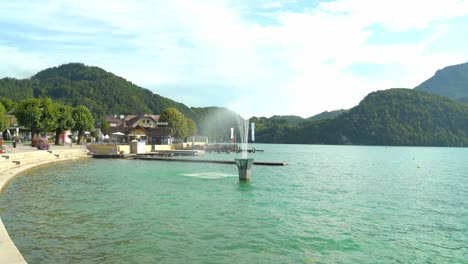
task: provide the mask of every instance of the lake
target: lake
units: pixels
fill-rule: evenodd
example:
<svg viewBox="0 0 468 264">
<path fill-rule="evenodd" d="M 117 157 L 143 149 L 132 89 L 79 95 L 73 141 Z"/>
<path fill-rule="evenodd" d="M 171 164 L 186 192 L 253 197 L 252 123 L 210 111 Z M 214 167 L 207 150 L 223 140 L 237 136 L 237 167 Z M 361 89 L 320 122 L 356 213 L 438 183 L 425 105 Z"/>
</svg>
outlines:
<svg viewBox="0 0 468 264">
<path fill-rule="evenodd" d="M 236 167 L 231 165 L 109 159 L 59 163 L 31 170 L 14 179 L 0 197 L 0 215 L 14 242 L 30 264 L 39 263 L 468 263 L 468 148 L 460 148 L 338 146 L 257 144 L 256 148 L 266 151 L 248 155 L 259 161 L 289 162 L 285 167 L 253 166 L 251 182 L 239 184 Z M 233 154 L 208 154 L 199 158 L 232 160 L 237 156 Z"/>
</svg>

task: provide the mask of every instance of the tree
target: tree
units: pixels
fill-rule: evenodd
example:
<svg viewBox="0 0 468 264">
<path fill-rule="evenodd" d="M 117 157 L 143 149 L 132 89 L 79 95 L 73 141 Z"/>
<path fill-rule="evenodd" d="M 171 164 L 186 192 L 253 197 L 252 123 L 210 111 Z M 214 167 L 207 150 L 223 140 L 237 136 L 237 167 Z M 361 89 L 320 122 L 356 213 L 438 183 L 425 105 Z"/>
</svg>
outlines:
<svg viewBox="0 0 468 264">
<path fill-rule="evenodd" d="M 57 114 L 56 111 L 55 106 L 50 98 L 36 99 L 38 98 L 33 98 L 29 99 L 26 99 L 19 102 L 15 110 L 15 115 L 18 121 L 21 126 L 29 127 L 33 138 L 41 131 L 51 131 L 55 130 Z"/>
<path fill-rule="evenodd" d="M 15 110 L 15 116 L 17 119 L 20 126 L 29 127 L 30 129 L 32 138 L 34 138 L 39 131 L 40 127 L 40 122 L 42 111 L 40 104 L 40 100 L 35 98 L 20 101 Z"/>
<path fill-rule="evenodd" d="M 7 123 L 8 121 L 5 115 L 6 115 L 6 110 L 2 103 L 0 103 L 0 133 L 6 129 L 7 127 Z"/>
<path fill-rule="evenodd" d="M 13 109 L 15 108 L 15 102 L 14 102 L 9 98 L 1 97 L 0 100 L 0 104 L 4 104 L 3 105 L 5 109 L 7 113 L 8 112 Z"/>
<path fill-rule="evenodd" d="M 197 126 L 195 122 L 192 119 L 188 118 L 186 119 L 187 127 L 187 136 L 196 135 L 198 132 Z"/>
<path fill-rule="evenodd" d="M 73 109 L 72 113 L 72 117 L 74 121 L 74 124 L 72 128 L 74 131 L 78 131 L 78 139 L 77 143 L 80 144 L 82 136 L 83 136 L 85 131 L 90 130 L 92 129 L 94 124 L 94 120 L 91 113 L 87 107 L 83 106 L 78 106 L 77 108 Z"/>
<path fill-rule="evenodd" d="M 169 126 L 173 128 L 174 130 L 174 137 L 177 139 L 182 139 L 186 137 L 187 137 L 188 133 L 187 122 L 185 116 L 179 111 L 175 108 L 171 107 L 162 111 L 160 115 L 159 121 L 164 122 L 168 122 Z"/>
<path fill-rule="evenodd" d="M 74 124 L 74 120 L 72 116 L 73 108 L 71 107 L 56 103 L 56 107 L 55 105 L 57 116 L 56 120 L 55 135 L 55 144 L 58 145 L 60 140 L 60 135 L 66 131 L 72 128 Z"/>
<path fill-rule="evenodd" d="M 57 125 L 57 119 L 59 115 L 57 111 L 57 108 L 58 104 L 56 104 L 49 98 L 41 98 L 43 99 L 39 99 L 42 112 L 42 113 L 40 121 L 41 122 L 40 127 L 40 131 L 48 132 L 52 132 L 56 130 L 55 129 Z"/>
<path fill-rule="evenodd" d="M 100 129 L 103 134 L 106 135 L 107 135 L 107 131 L 110 127 L 110 125 L 105 117 L 104 117 L 101 122 L 101 129 Z"/>
</svg>

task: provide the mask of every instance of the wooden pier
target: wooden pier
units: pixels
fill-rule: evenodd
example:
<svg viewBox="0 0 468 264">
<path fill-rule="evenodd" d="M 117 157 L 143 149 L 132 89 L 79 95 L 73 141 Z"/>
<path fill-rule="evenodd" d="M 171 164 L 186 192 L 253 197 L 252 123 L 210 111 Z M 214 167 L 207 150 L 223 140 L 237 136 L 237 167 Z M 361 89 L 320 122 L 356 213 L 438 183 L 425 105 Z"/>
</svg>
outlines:
<svg viewBox="0 0 468 264">
<path fill-rule="evenodd" d="M 206 151 L 204 152 L 213 153 L 211 152 L 218 153 L 239 153 L 242 151 L 239 145 L 235 144 L 211 144 L 202 149 Z M 250 153 L 260 152 L 264 152 L 264 150 L 256 149 L 253 146 L 252 148 L 247 150 Z"/>
<path fill-rule="evenodd" d="M 141 155 L 134 155 L 136 156 L 128 157 L 132 159 L 145 160 L 164 161 L 181 162 L 202 163 L 227 164 L 231 164 L 235 165 L 235 161 L 233 160 L 213 160 L 195 159 L 173 158 L 164 157 L 160 157 Z M 258 161 L 254 161 L 253 165 L 274 166 L 285 166 L 289 164 L 286 162 L 272 162 Z"/>
<path fill-rule="evenodd" d="M 158 150 L 160 151 L 155 151 L 147 153 L 143 154 L 145 155 L 156 156 L 168 157 L 177 156 L 200 156 L 205 154 L 205 151 L 203 150 Z"/>
</svg>

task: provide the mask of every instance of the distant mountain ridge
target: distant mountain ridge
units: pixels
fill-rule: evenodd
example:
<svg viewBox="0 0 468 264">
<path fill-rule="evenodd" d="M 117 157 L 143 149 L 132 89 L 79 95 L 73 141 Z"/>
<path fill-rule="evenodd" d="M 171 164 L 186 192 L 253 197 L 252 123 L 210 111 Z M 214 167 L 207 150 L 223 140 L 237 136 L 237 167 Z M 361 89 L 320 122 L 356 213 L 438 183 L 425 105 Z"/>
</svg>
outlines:
<svg viewBox="0 0 468 264">
<path fill-rule="evenodd" d="M 269 118 L 269 120 L 273 122 L 284 123 L 292 125 L 296 125 L 302 122 L 306 121 L 307 120 L 299 116 L 291 115 L 275 115 Z"/>
<path fill-rule="evenodd" d="M 436 94 L 441 95 L 457 100 L 464 102 L 468 102 L 468 63 L 464 63 L 462 64 L 449 66 L 437 71 L 434 76 L 430 78 L 414 88 L 415 90 L 420 91 L 430 92 Z"/>
<path fill-rule="evenodd" d="M 318 114 L 310 117 L 308 118 L 303 118 L 299 116 L 291 115 L 275 115 L 269 118 L 263 117 L 253 117 L 255 121 L 256 120 L 260 120 L 260 118 L 264 124 L 266 122 L 280 124 L 296 125 L 300 124 L 304 122 L 312 121 L 316 121 L 326 119 L 332 119 L 348 111 L 348 110 L 341 109 L 339 110 L 329 111 L 325 111 Z"/>
<path fill-rule="evenodd" d="M 342 114 L 347 112 L 348 110 L 341 109 L 339 110 L 329 111 L 325 111 L 323 112 L 308 118 L 306 119 L 312 121 L 316 121 L 324 119 L 331 119 L 336 117 Z"/>
<path fill-rule="evenodd" d="M 29 79 L 34 80 L 43 80 L 57 78 L 63 78 L 67 79 L 71 81 L 97 81 L 109 78 L 115 77 L 123 81 L 129 82 L 123 78 L 106 71 L 104 69 L 94 66 L 88 66 L 81 63 L 68 63 L 55 67 L 51 67 L 38 72 Z"/>
<path fill-rule="evenodd" d="M 63 104 L 74 106 L 83 105 L 89 108 L 96 120 L 103 118 L 106 114 L 137 114 L 141 113 L 158 114 L 167 108 L 174 107 L 196 122 L 200 133 L 209 136 L 211 140 L 228 141 L 229 133 L 223 130 L 225 126 L 230 127 L 234 126 L 239 115 L 223 107 L 189 107 L 182 103 L 160 96 L 147 89 L 138 86 L 121 77 L 117 76 L 98 67 L 85 65 L 81 63 L 69 63 L 39 71 L 29 79 L 22 79 L 6 78 L 0 79 L 0 97 L 5 97 L 17 101 L 29 98 L 48 97 Z"/>
<path fill-rule="evenodd" d="M 137 86 L 121 77 L 115 75 L 100 68 L 91 66 L 87 66 L 81 63 L 70 63 L 55 67 L 49 68 L 39 72 L 28 79 L 21 80 L 10 78 L 6 78 L 0 79 L 0 97 L 6 97 L 16 101 L 36 97 L 47 97 L 64 104 L 74 106 L 83 105 L 90 109 L 90 110 L 96 118 L 102 117 L 106 114 L 114 114 L 159 113 L 166 108 L 171 107 L 175 107 L 188 116 L 194 118 L 195 114 L 190 108 L 185 105 L 153 93 L 152 91 Z"/>
<path fill-rule="evenodd" d="M 468 146 L 468 95 L 466 91 L 468 64 L 447 67 L 439 71 L 430 79 L 414 89 L 392 89 L 371 93 L 355 107 L 348 110 L 326 111 L 306 119 L 296 116 L 251 117 L 251 121 L 256 123 L 256 142 L 271 143 L 331 144 L 437 146 Z M 211 142 L 226 142 L 229 138 L 230 127 L 237 127 L 238 114 L 223 107 L 191 107 L 154 93 L 100 68 L 77 63 L 70 63 L 40 71 L 29 79 L 20 80 L 12 78 L 0 78 L 0 97 L 5 97 L 17 101 L 28 98 L 47 97 L 64 104 L 73 106 L 84 105 L 91 110 L 96 119 L 102 118 L 105 114 L 135 114 L 140 113 L 157 114 L 169 107 L 174 107 L 197 123 L 200 134 L 209 136 Z M 438 93 L 457 99 L 459 102 L 437 95 Z"/>
<path fill-rule="evenodd" d="M 148 113 L 159 113 L 169 107 L 175 107 L 188 116 L 194 118 L 194 113 L 190 108 L 183 104 L 161 96 L 156 94 L 149 90 L 138 86 L 122 78 L 100 68 L 79 63 L 70 63 L 55 67 L 49 68 L 39 72 L 29 79 L 33 83 L 34 97 L 49 97 L 62 103 L 72 105 L 83 105 L 89 108 L 95 116 L 103 116 L 106 114 L 125 114 Z"/>
<path fill-rule="evenodd" d="M 468 104 L 461 103 L 442 96 L 424 92 L 420 92 L 410 89 L 389 89 L 371 93 L 357 106 L 342 114 L 332 119 L 326 119 L 304 122 L 296 126 L 270 123 L 265 119 L 258 119 L 257 138 L 258 142 L 276 143 L 274 142 L 304 144 L 345 144 L 368 145 L 415 146 L 468 146 Z"/>
</svg>

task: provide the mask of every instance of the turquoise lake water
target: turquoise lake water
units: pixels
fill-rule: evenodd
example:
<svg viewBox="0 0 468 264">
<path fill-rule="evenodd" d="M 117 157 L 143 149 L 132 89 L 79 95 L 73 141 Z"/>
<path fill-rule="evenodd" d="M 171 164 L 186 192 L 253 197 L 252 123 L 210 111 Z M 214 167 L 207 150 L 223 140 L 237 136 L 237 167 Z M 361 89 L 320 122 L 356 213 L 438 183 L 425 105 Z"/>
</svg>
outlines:
<svg viewBox="0 0 468 264">
<path fill-rule="evenodd" d="M 33 169 L 14 179 L 0 197 L 0 215 L 13 240 L 30 264 L 39 263 L 468 263 L 468 148 L 373 147 L 357 146 L 279 145 L 257 145 L 257 149 L 265 149 L 264 153 L 249 155 L 260 161 L 284 161 L 290 164 L 284 167 L 253 166 L 251 183 L 239 183 L 235 165 L 228 165 L 127 160 L 95 160 L 61 163 Z M 234 160 L 234 154 L 208 154 L 202 158 Z"/>
</svg>

